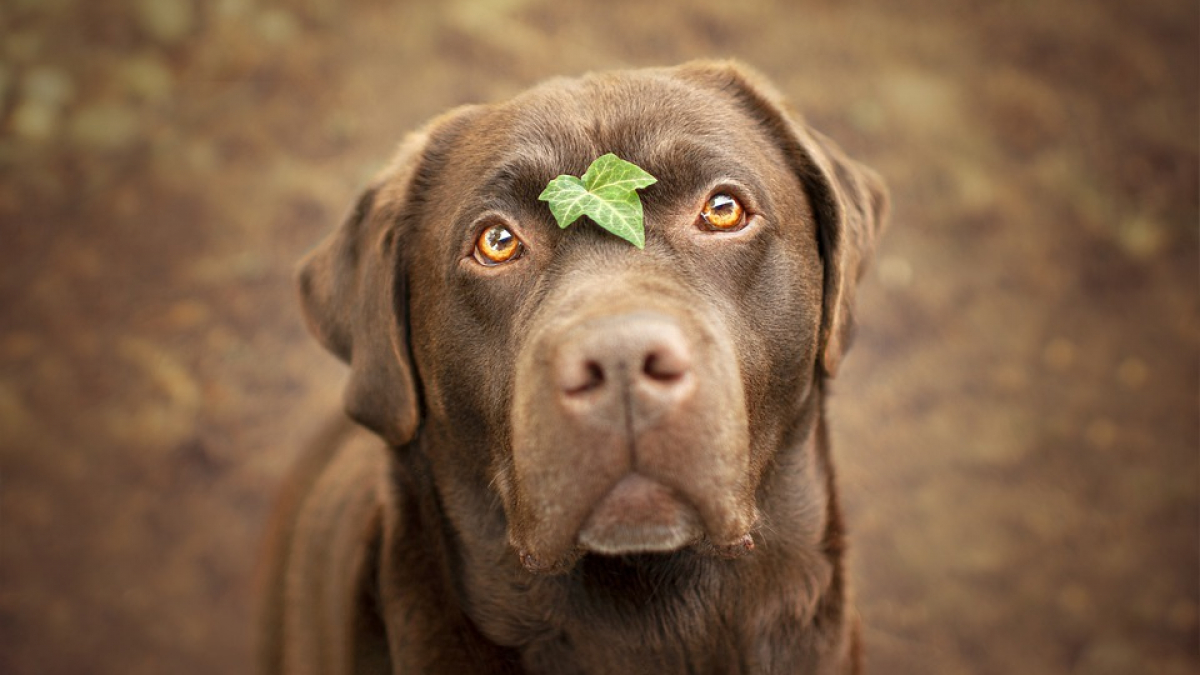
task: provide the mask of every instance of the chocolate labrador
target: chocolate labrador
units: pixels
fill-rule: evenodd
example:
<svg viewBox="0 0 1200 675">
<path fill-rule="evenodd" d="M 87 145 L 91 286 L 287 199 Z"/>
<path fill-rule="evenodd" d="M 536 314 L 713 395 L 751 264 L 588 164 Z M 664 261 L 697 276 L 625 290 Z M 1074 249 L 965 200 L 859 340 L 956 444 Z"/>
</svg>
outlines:
<svg viewBox="0 0 1200 675">
<path fill-rule="evenodd" d="M 343 224 L 303 261 L 298 281 L 309 328 L 323 346 L 349 365 L 345 410 L 359 424 L 331 428 L 292 476 L 274 526 L 265 606 L 263 668 L 271 673 L 854 673 L 859 671 L 857 623 L 847 597 L 842 528 L 823 412 L 825 394 L 849 341 L 854 293 L 882 225 L 886 199 L 881 181 L 787 111 L 769 85 L 734 63 L 701 63 L 549 81 L 503 104 L 457 108 L 405 140 L 394 161 L 360 197 Z M 578 175 L 606 152 L 637 164 L 658 179 L 643 191 L 645 247 L 638 249 L 586 219 L 562 230 L 538 195 L 559 174 Z"/>
</svg>

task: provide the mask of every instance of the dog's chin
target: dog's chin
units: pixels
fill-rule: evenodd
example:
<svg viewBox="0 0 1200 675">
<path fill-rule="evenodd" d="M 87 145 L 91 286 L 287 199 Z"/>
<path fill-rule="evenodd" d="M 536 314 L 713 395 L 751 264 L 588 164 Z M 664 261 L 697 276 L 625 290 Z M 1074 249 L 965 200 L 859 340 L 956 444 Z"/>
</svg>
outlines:
<svg viewBox="0 0 1200 675">
<path fill-rule="evenodd" d="M 598 502 L 578 533 L 578 545 L 585 552 L 607 555 L 622 555 L 642 553 L 662 553 L 675 551 L 697 542 L 704 534 L 703 524 L 697 512 L 661 483 L 637 473 L 631 473 L 622 479 Z"/>
</svg>

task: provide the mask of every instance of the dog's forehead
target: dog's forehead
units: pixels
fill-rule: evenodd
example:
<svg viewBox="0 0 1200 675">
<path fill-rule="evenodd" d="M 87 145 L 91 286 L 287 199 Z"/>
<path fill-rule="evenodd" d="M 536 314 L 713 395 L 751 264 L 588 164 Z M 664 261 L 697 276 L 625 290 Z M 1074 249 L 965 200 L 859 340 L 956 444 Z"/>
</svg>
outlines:
<svg viewBox="0 0 1200 675">
<path fill-rule="evenodd" d="M 582 141 L 592 144 L 592 150 L 623 151 L 627 154 L 635 154 L 665 139 L 694 136 L 716 136 L 736 128 L 734 107 L 729 96 L 668 75 L 651 72 L 618 73 L 572 80 L 557 80 L 546 83 L 514 99 L 501 108 L 513 128 L 514 136 L 524 141 L 537 143 L 539 136 L 555 147 L 569 147 Z"/>
</svg>

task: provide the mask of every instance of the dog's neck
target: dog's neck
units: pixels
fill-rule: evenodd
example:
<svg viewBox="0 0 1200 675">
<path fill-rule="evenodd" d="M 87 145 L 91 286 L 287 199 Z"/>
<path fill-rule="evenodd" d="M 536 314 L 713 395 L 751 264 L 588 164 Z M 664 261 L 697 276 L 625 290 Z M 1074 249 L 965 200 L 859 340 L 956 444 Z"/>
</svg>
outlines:
<svg viewBox="0 0 1200 675">
<path fill-rule="evenodd" d="M 504 536 L 505 520 L 497 499 L 462 502 L 461 496 L 479 493 L 455 490 L 449 497 L 433 487 L 430 447 L 402 449 L 396 475 L 406 502 L 400 512 L 412 511 L 403 532 L 384 533 L 385 547 L 410 550 L 438 559 L 425 578 L 384 554 L 379 576 L 386 593 L 403 595 L 405 587 L 435 596 L 446 614 L 439 623 L 454 624 L 460 643 L 454 650 L 500 650 L 519 672 L 590 672 L 584 663 L 603 672 L 636 672 L 651 669 L 672 672 L 852 672 L 847 665 L 816 663 L 819 653 L 828 656 L 830 643 L 843 643 L 841 662 L 849 659 L 842 553 L 842 526 L 829 458 L 823 410 L 818 392 L 810 420 L 799 420 L 788 446 L 780 448 L 760 487 L 761 524 L 754 534 L 756 549 L 745 557 L 729 561 L 688 548 L 674 553 L 620 557 L 584 556 L 569 572 L 550 576 L 534 576 L 523 568 Z M 790 661 L 765 665 L 754 660 L 763 653 Z M 470 518 L 471 528 L 446 526 Z"/>
</svg>

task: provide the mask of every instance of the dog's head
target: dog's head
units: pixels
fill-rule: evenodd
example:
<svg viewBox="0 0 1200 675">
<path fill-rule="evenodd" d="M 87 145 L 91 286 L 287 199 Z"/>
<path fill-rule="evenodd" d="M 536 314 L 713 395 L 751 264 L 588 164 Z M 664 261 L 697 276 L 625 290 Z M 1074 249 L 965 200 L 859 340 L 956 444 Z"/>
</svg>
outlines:
<svg viewBox="0 0 1200 675">
<path fill-rule="evenodd" d="M 783 109 L 776 94 L 745 70 L 727 63 L 696 63 L 673 69 L 624 72 L 548 82 L 507 103 L 454 110 L 407 139 L 393 164 L 367 189 L 343 224 L 304 261 L 299 279 L 308 325 L 324 346 L 350 364 L 347 412 L 399 449 L 420 434 L 438 489 L 451 519 L 502 504 L 508 539 L 529 569 L 562 569 L 581 552 L 612 554 L 670 551 L 698 543 L 718 549 L 745 546 L 757 519 L 761 489 L 779 454 L 804 445 L 813 427 L 823 379 L 834 374 L 849 338 L 854 290 L 880 228 L 885 199 L 880 181 Z M 650 171 L 659 181 L 643 191 L 647 243 L 641 251 L 584 220 L 562 231 L 538 195 L 559 174 L 581 175 L 593 160 L 609 151 Z"/>
</svg>

